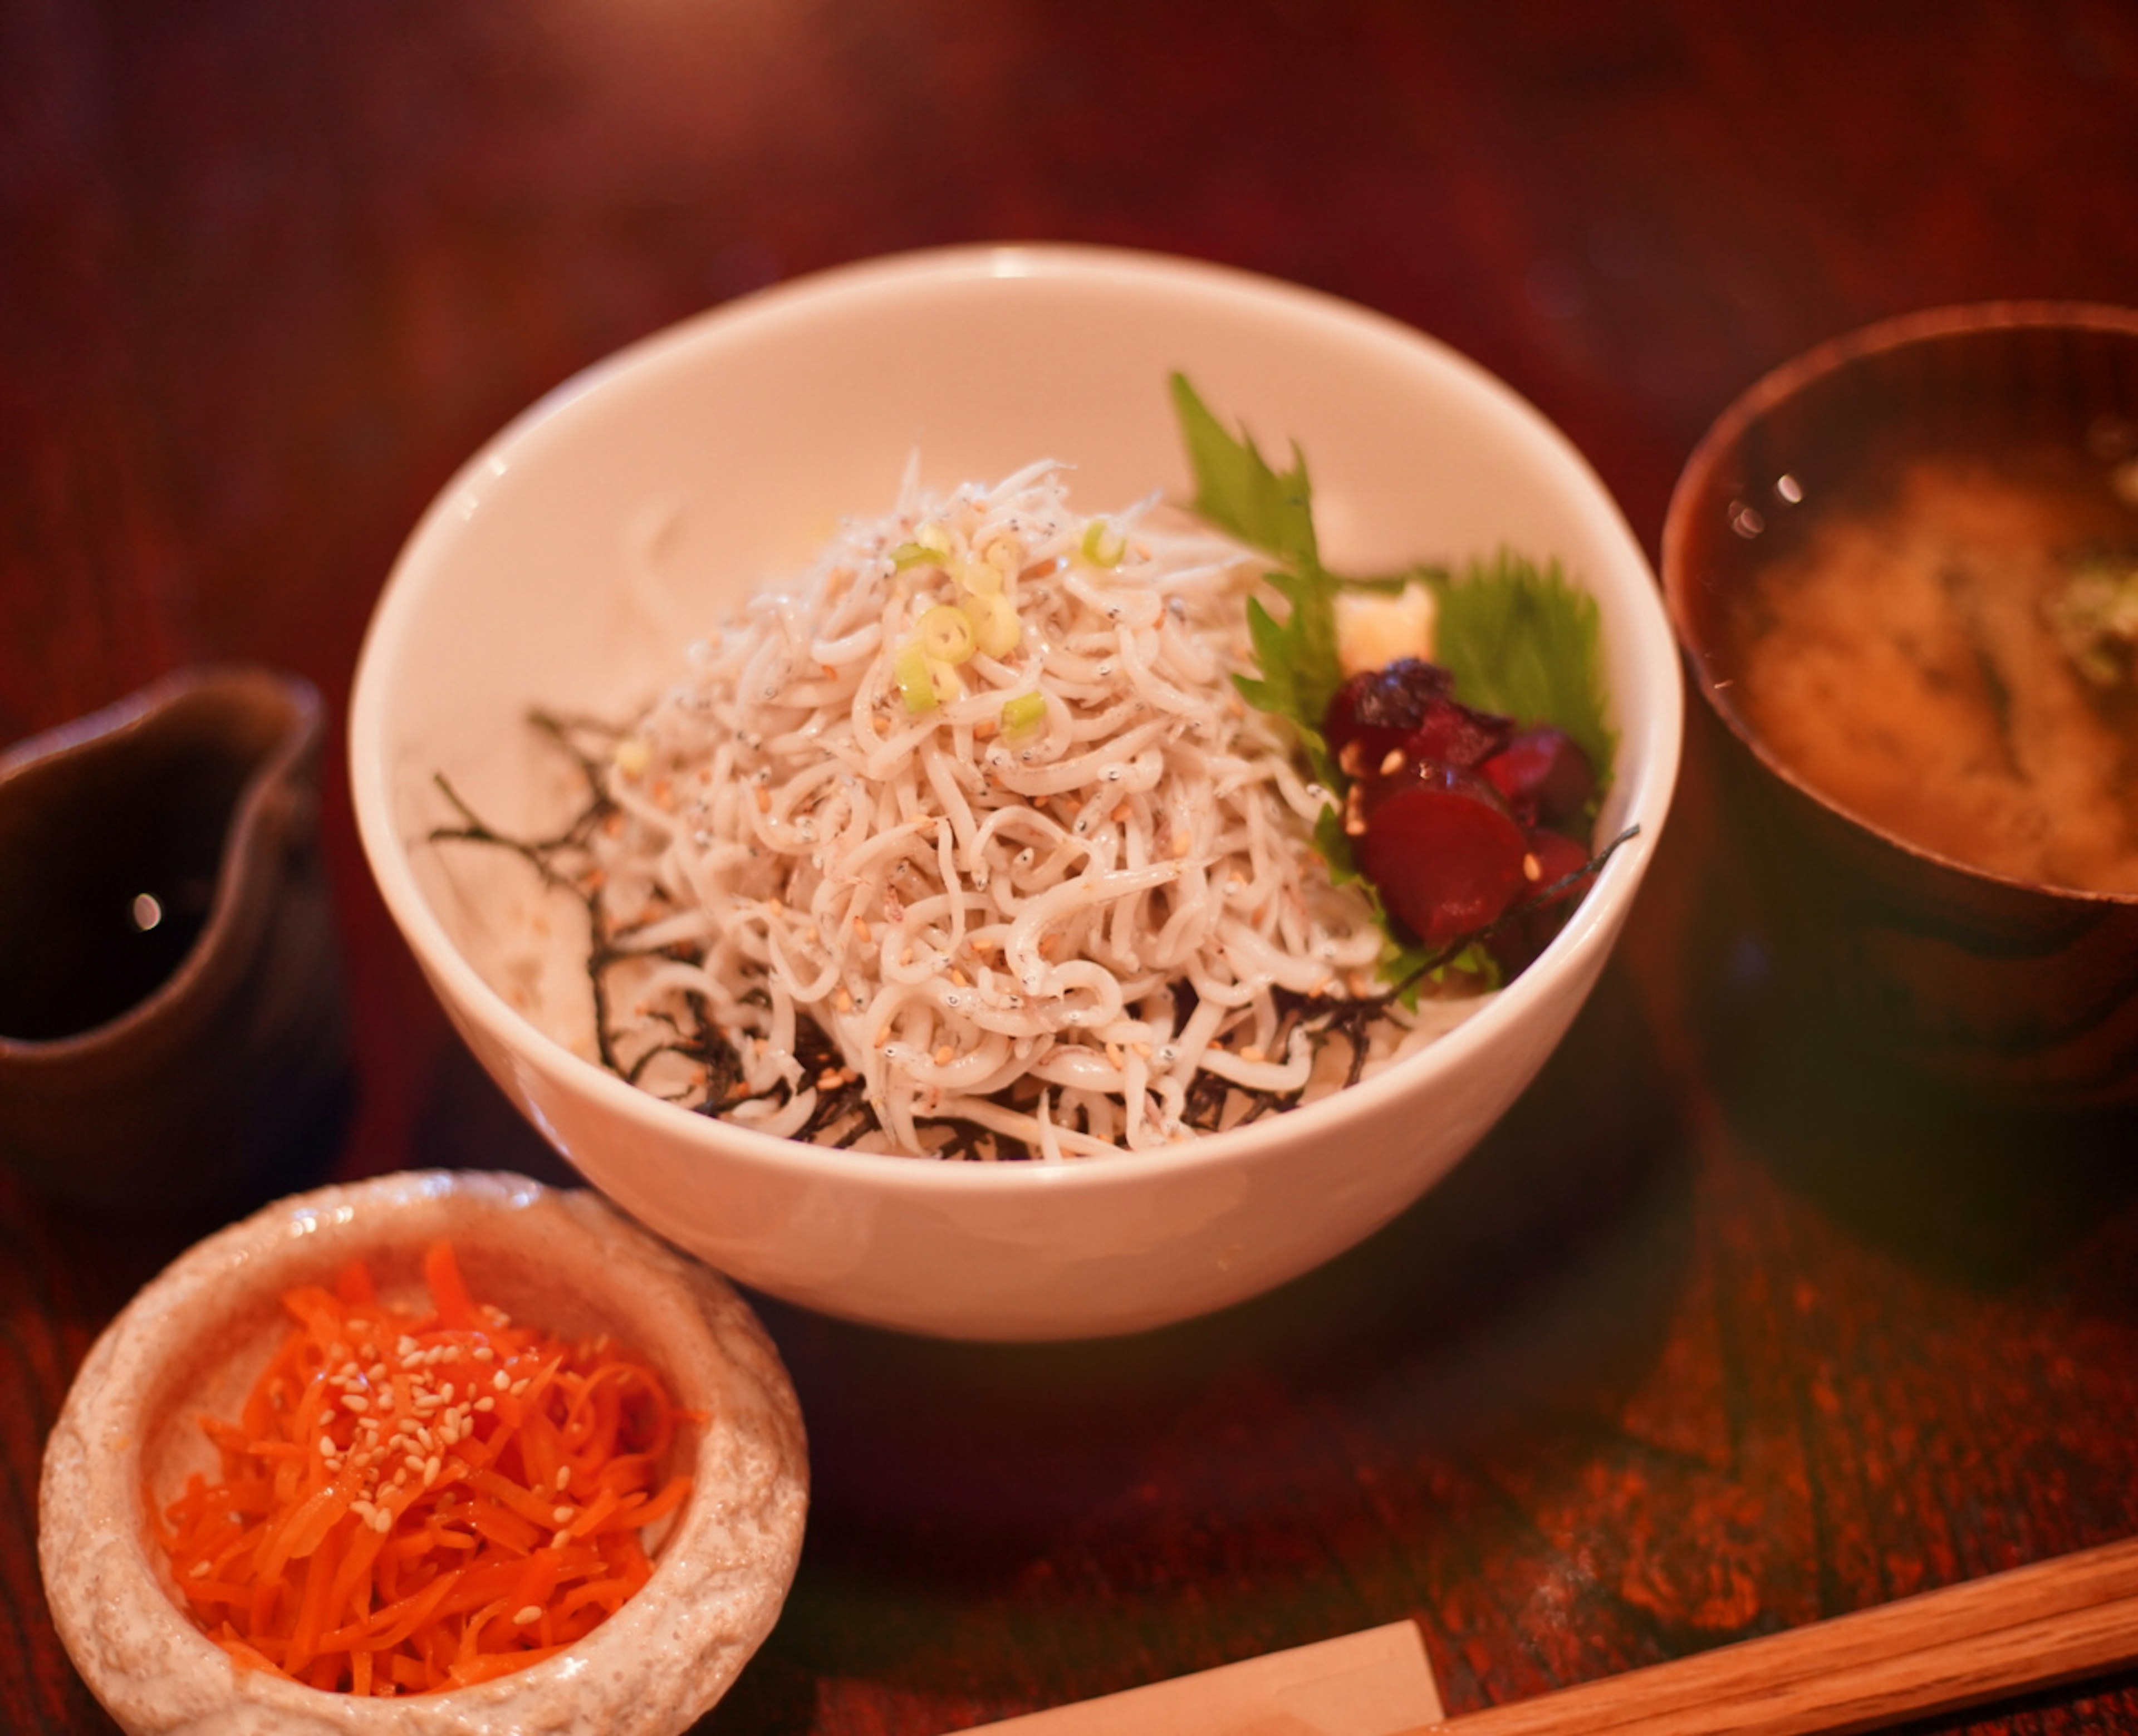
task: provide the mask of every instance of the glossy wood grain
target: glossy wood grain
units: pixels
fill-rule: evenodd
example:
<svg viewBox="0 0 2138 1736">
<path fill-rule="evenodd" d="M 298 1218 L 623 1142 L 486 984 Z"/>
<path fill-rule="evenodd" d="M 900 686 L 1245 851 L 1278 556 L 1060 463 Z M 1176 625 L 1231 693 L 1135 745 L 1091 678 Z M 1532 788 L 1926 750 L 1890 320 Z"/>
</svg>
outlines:
<svg viewBox="0 0 2138 1736">
<path fill-rule="evenodd" d="M 207 0 L 184 7 L 0 0 L 0 740 L 88 711 L 187 660 L 256 659 L 309 676 L 339 714 L 367 612 L 402 536 L 456 464 L 510 413 L 617 344 L 768 281 L 873 252 L 955 240 L 1049 237 L 1152 246 L 1270 271 L 1359 300 L 1457 344 L 1529 396 L 1585 451 L 1652 552 L 1674 475 L 1707 422 L 1754 378 L 1819 339 L 1906 308 L 2005 295 L 2138 301 L 2138 14 L 2112 0 L 1790 6 L 1184 3 L 1135 7 L 1042 0 L 485 0 L 479 4 Z M 812 1426 L 817 1504 L 788 1612 L 710 1729 L 918 1736 L 1397 1619 L 1420 1621 L 1452 1713 L 1467 1713 L 2138 1533 L 2138 1123 L 1972 1111 L 1867 1070 L 1774 986 L 1714 802 L 1712 726 L 1697 720 L 1680 807 L 1619 958 L 1561 1056 L 1486 1148 L 1373 1243 L 1281 1293 L 1218 1318 L 1123 1343 L 993 1350 L 899 1339 L 768 1306 Z M 52 1638 L 34 1563 L 35 1482 L 44 1433 L 91 1338 L 136 1286 L 211 1222 L 90 1217 L 0 1183 L 0 1729 L 43 1734 L 106 1729 Z M 337 773 L 324 820 L 354 1008 L 359 1096 L 290 1181 L 443 1162 L 556 1168 L 455 1044 L 367 883 Z M 2111 1680 L 1977 1715 L 2009 1731 L 2138 1730 L 2138 1692 Z"/>
<path fill-rule="evenodd" d="M 1413 1736 L 1845 1736 L 2102 1673 L 2138 1662 L 2138 1540 L 2128 1540 L 2018 1568 L 1423 1727 Z"/>
</svg>

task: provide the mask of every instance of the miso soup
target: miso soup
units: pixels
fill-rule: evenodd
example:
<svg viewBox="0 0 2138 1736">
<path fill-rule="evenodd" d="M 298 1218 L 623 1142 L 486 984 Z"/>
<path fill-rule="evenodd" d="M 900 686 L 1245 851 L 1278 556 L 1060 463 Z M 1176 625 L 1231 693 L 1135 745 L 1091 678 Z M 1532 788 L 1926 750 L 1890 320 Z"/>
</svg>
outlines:
<svg viewBox="0 0 2138 1736">
<path fill-rule="evenodd" d="M 1891 466 L 1832 502 L 1804 501 L 1804 522 L 1742 592 L 1732 621 L 1738 709 L 1749 727 L 1801 780 L 1844 809 L 1919 847 L 2010 879 L 2095 890 L 2138 892 L 2138 473 L 2077 453 L 1924 458 Z"/>
</svg>

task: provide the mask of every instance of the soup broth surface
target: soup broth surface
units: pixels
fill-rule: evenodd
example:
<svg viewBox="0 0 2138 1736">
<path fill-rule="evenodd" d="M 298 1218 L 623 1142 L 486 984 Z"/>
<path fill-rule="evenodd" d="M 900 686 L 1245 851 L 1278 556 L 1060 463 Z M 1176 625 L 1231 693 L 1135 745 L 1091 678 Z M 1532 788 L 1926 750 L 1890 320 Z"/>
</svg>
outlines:
<svg viewBox="0 0 2138 1736">
<path fill-rule="evenodd" d="M 1819 514 L 1745 588 L 1733 622 L 1737 705 L 1750 729 L 1801 780 L 1861 818 L 1939 855 L 2014 880 L 2102 891 L 2138 892 L 2138 695 L 2125 641 L 2095 645 L 2088 670 L 2073 648 L 2070 600 L 2082 576 L 2126 575 L 2138 596 L 2138 521 L 2133 473 L 2074 454 L 1936 457 L 1894 466 Z"/>
</svg>

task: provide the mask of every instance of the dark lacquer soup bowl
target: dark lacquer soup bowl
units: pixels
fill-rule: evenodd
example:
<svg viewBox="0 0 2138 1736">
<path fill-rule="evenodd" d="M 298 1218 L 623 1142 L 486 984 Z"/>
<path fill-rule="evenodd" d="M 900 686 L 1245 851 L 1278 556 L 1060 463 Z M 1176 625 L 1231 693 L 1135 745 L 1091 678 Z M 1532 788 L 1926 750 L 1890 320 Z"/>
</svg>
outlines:
<svg viewBox="0 0 2138 1736">
<path fill-rule="evenodd" d="M 1867 1054 L 2006 1102 L 2078 1106 L 2138 1097 L 2138 312 L 2072 304 L 2001 303 L 1907 315 L 1829 342 L 1765 377 L 1728 409 L 1692 454 L 1667 515 L 1661 563 L 1669 607 L 1697 690 L 1726 727 L 1724 797 L 1758 893 L 1777 972 Z"/>
</svg>

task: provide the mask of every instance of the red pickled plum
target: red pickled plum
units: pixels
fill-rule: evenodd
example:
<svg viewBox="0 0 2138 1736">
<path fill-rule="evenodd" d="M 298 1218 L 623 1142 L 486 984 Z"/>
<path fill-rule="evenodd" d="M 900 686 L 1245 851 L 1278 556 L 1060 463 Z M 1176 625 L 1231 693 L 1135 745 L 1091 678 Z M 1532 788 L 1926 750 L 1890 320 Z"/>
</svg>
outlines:
<svg viewBox="0 0 2138 1736">
<path fill-rule="evenodd" d="M 1409 758 L 1470 769 L 1481 765 L 1506 749 L 1514 732 L 1510 719 L 1475 710 L 1449 698 L 1429 702 L 1419 723 L 1403 743 L 1403 751 Z"/>
<path fill-rule="evenodd" d="M 1469 708 L 1452 698 L 1452 678 L 1445 669 L 1420 659 L 1403 659 L 1377 671 L 1364 671 L 1348 679 L 1332 698 L 1324 720 L 1324 737 L 1347 773 L 1355 778 L 1377 771 L 1392 751 L 1400 750 L 1411 759 L 1465 768 L 1474 767 L 1507 747 L 1514 731 L 1513 720 Z"/>
<path fill-rule="evenodd" d="M 1349 765 L 1368 770 L 1378 766 L 1391 749 L 1399 747 L 1423 720 L 1430 701 L 1446 699 L 1452 690 L 1452 677 L 1438 666 L 1418 659 L 1402 659 L 1378 670 L 1363 671 L 1347 679 L 1332 696 L 1323 721 L 1323 734 L 1330 750 Z"/>
</svg>

